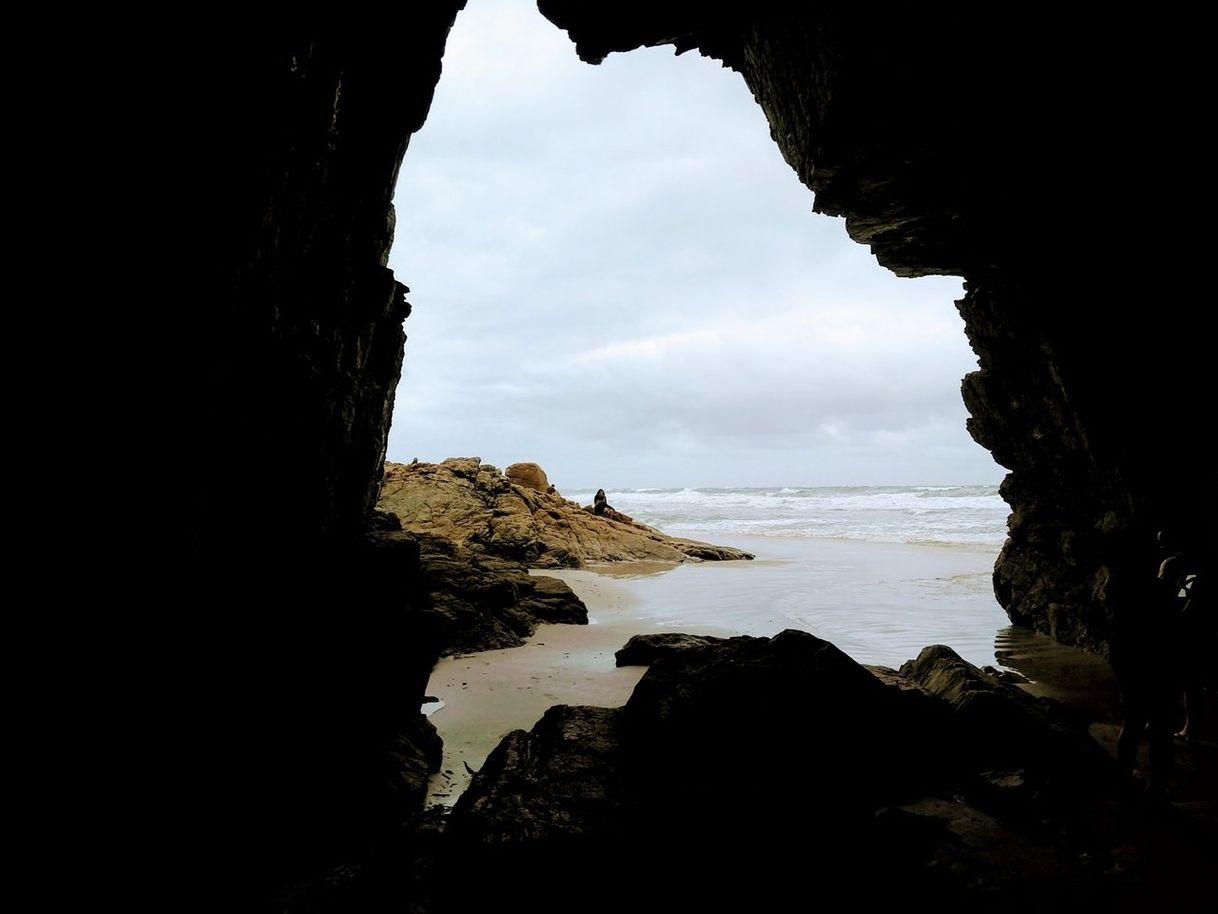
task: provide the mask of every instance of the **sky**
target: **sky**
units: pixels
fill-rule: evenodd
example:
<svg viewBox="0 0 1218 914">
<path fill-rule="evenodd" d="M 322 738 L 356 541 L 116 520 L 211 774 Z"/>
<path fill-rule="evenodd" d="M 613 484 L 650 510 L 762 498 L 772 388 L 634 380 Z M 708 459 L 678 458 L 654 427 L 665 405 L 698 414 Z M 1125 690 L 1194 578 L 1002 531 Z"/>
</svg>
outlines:
<svg viewBox="0 0 1218 914">
<path fill-rule="evenodd" d="M 406 354 L 389 443 L 390 461 L 476 455 L 501 468 L 518 461 L 537 461 L 559 487 L 996 484 L 1005 472 L 967 435 L 959 379 L 977 366 L 952 301 L 963 295 L 959 278 L 900 279 L 879 266 L 868 250 L 847 237 L 843 220 L 813 214 L 813 198 L 773 144 L 765 118 L 739 75 L 697 54 L 657 48 L 612 55 L 598 67 L 581 63 L 566 35 L 537 13 L 534 0 L 471 0 L 452 28 L 431 113 L 407 151 L 395 197 L 398 227 L 389 265 L 412 290 Z"/>
</svg>

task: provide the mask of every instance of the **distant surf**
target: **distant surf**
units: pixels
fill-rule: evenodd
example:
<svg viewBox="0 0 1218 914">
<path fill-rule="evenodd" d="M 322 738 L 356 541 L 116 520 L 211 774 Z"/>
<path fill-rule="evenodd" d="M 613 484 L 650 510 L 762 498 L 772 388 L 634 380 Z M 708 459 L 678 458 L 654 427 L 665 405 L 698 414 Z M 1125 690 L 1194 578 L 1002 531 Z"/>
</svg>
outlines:
<svg viewBox="0 0 1218 914">
<path fill-rule="evenodd" d="M 634 488 L 606 489 L 610 504 L 640 521 L 675 535 L 694 533 L 821 538 L 881 542 L 1000 548 L 1005 538 L 1008 507 L 994 486 L 765 487 L 709 488 Z M 565 497 L 591 504 L 596 489 L 562 490 Z"/>
</svg>

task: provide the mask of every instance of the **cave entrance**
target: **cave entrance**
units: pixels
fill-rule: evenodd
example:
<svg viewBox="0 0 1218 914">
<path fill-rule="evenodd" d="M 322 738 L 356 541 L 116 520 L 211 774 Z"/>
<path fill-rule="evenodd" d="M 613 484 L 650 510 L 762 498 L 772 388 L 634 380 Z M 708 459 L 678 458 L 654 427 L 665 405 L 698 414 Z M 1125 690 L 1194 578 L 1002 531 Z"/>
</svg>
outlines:
<svg viewBox="0 0 1218 914">
<path fill-rule="evenodd" d="M 600 624 L 597 643 L 543 631 L 523 647 L 442 662 L 429 690 L 444 706 L 435 718 L 451 751 L 444 768 L 459 773 L 513 726 L 526 726 L 551 704 L 610 701 L 638 678 L 613 667 L 609 616 L 625 607 L 623 623 L 674 631 L 765 634 L 796 626 L 828 638 L 863 662 L 898 664 L 929 642 L 950 643 L 974 663 L 993 663 L 994 633 L 1007 622 L 993 597 L 989 571 L 1004 535 L 1007 509 L 996 493 L 1002 469 L 967 436 L 959 379 L 977 366 L 952 303 L 962 292 L 957 278 L 898 279 L 845 234 L 841 221 L 812 213 L 812 198 L 772 141 L 764 115 L 737 74 L 708 59 L 659 47 L 611 56 L 596 68 L 580 62 L 566 36 L 541 17 L 530 0 L 474 3 L 457 17 L 428 121 L 412 141 L 399 180 L 393 269 L 413 290 L 414 314 L 389 445 L 391 462 L 476 455 L 497 466 L 536 460 L 562 494 L 586 504 L 603 487 L 616 507 L 669 533 L 749 548 L 760 557 L 751 567 L 683 567 L 664 574 L 611 578 L 585 570 L 563 572 Z M 469 710 L 460 726 L 484 730 L 473 742 L 444 727 L 459 703 Z M 595 678 L 608 690 L 589 696 Z"/>
<path fill-rule="evenodd" d="M 498 465 L 536 458 L 556 480 L 578 485 L 649 486 L 993 484 L 1002 472 L 966 434 L 959 379 L 977 366 L 951 303 L 962 294 L 959 278 L 898 279 L 847 237 L 840 221 L 811 213 L 812 196 L 779 154 L 764 116 L 739 75 L 704 57 L 656 48 L 614 55 L 595 68 L 579 61 L 569 40 L 524 0 L 488 0 L 461 12 L 449 40 L 444 69 L 427 122 L 411 143 L 396 193 L 397 229 L 390 265 L 413 287 L 409 346 L 389 445 L 391 460 L 477 454 Z"/>
</svg>

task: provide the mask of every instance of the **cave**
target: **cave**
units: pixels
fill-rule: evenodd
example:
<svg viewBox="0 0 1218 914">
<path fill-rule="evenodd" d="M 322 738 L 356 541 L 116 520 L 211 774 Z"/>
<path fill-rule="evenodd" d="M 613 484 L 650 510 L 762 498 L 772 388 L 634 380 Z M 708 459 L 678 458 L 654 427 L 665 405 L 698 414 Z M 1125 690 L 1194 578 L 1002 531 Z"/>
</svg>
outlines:
<svg viewBox="0 0 1218 914">
<path fill-rule="evenodd" d="M 1147 82 L 1189 81 L 1188 57 L 1159 75 L 1132 68 L 1116 28 L 1079 15 L 1003 17 L 905 7 L 877 12 L 846 4 L 582 3 L 540 0 L 540 13 L 567 33 L 584 62 L 657 44 L 713 57 L 741 75 L 769 121 L 772 137 L 823 213 L 844 217 L 849 237 L 869 246 L 879 264 L 901 276 L 954 275 L 966 281 L 960 311 L 981 367 L 962 381 L 971 435 L 1010 471 L 1001 490 L 1011 509 L 1008 539 L 994 567 L 995 593 L 1013 622 L 1102 654 L 1109 650 L 1111 601 L 1128 563 L 1154 561 L 1156 530 L 1173 529 L 1212 567 L 1218 540 L 1218 471 L 1196 431 L 1213 409 L 1204 333 L 1197 332 L 1193 292 L 1163 269 L 1173 262 L 1165 236 L 1187 204 L 1168 193 L 1154 219 L 1130 210 L 1128 187 L 1142 164 L 1160 156 L 1182 174 L 1199 167 L 1190 126 L 1147 104 Z M 465 3 L 438 2 L 385 14 L 374 33 L 294 35 L 232 43 L 215 90 L 227 124 L 212 166 L 224 253 L 208 266 L 221 293 L 198 318 L 197 381 L 201 473 L 191 491 L 190 579 L 211 595 L 242 593 L 254 602 L 206 637 L 218 670 L 200 696 L 199 735 L 211 774 L 198 802 L 207 833 L 219 836 L 206 881 L 219 907 L 254 906 L 359 855 L 409 857 L 392 836 L 420 799 L 416 781 L 433 751 L 415 715 L 435 655 L 414 543 L 374 515 L 394 396 L 402 364 L 408 289 L 386 266 L 394 225 L 393 192 L 412 137 L 427 117 L 449 30 Z M 398 892 L 409 877 L 398 873 L 375 891 Z"/>
</svg>

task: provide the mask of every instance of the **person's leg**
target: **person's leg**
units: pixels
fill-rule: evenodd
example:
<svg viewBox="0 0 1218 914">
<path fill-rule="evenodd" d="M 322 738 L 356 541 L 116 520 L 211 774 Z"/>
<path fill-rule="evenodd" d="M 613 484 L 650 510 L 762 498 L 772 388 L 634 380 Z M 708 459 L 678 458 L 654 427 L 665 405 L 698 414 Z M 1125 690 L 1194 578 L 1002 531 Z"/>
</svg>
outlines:
<svg viewBox="0 0 1218 914">
<path fill-rule="evenodd" d="M 1150 791 L 1155 797 L 1166 798 L 1173 765 L 1173 734 L 1178 713 L 1177 694 L 1169 681 L 1156 691 L 1149 719 L 1150 764 L 1151 768 Z"/>
<path fill-rule="evenodd" d="M 1185 682 L 1183 693 L 1184 721 L 1182 726 L 1175 736 L 1180 738 L 1187 742 L 1191 741 L 1190 725 L 1193 714 L 1199 706 L 1199 689 L 1191 677 Z"/>
<path fill-rule="evenodd" d="M 1122 690 L 1123 725 L 1117 742 L 1117 761 L 1123 773 L 1131 775 L 1137 765 L 1137 756 L 1142 737 L 1150 720 L 1149 707 L 1143 690 L 1127 686 Z"/>
</svg>

